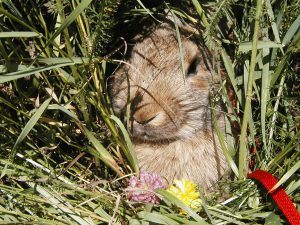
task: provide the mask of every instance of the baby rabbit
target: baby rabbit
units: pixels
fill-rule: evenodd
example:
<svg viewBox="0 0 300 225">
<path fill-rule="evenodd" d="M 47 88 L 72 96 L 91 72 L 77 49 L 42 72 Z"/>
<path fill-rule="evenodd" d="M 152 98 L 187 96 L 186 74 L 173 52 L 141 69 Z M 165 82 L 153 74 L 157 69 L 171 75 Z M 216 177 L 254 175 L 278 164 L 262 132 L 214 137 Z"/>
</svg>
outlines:
<svg viewBox="0 0 300 225">
<path fill-rule="evenodd" d="M 175 178 L 192 180 L 207 189 L 223 174 L 226 167 L 225 159 L 212 126 L 212 118 L 209 103 L 209 92 L 211 84 L 211 74 L 206 65 L 203 53 L 195 43 L 187 37 L 183 36 L 181 38 L 184 54 L 183 64 L 180 58 L 180 50 L 175 30 L 168 25 L 160 25 L 157 29 L 134 46 L 128 61 L 117 70 L 112 79 L 111 88 L 111 95 L 113 108 L 116 114 L 122 117 L 126 116 L 126 109 L 131 109 L 127 113 L 129 121 L 129 130 L 132 135 L 140 167 L 142 171 L 154 172 L 164 177 L 170 182 Z"/>
</svg>

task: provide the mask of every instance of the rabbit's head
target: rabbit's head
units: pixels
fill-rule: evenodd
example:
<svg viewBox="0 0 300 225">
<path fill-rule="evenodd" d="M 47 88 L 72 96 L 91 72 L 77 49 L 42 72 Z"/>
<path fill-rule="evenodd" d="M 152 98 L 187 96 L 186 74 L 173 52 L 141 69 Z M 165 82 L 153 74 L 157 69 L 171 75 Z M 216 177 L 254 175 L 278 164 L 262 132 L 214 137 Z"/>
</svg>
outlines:
<svg viewBox="0 0 300 225">
<path fill-rule="evenodd" d="M 162 27 L 157 29 L 150 35 L 135 45 L 129 58 L 113 76 L 111 84 L 111 94 L 113 107 L 116 114 L 123 118 L 127 118 L 130 132 L 132 133 L 133 137 L 139 140 L 152 142 L 167 141 L 190 138 L 197 133 L 197 131 L 210 129 L 211 123 L 209 104 L 210 72 L 207 68 L 204 58 L 203 52 L 193 41 L 186 37 L 181 36 L 181 49 L 175 30 L 168 27 Z"/>
</svg>

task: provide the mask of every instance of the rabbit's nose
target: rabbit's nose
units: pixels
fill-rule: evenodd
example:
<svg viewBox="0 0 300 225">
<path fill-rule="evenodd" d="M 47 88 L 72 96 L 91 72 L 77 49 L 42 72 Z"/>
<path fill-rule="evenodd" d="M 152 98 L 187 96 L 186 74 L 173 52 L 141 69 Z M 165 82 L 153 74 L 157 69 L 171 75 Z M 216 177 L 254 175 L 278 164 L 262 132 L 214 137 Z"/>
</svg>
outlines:
<svg viewBox="0 0 300 225">
<path fill-rule="evenodd" d="M 148 124 L 153 120 L 154 120 L 157 115 L 153 115 L 155 116 L 141 117 L 134 116 L 134 118 L 133 116 L 134 121 L 138 123 L 139 124 L 144 125 Z"/>
</svg>

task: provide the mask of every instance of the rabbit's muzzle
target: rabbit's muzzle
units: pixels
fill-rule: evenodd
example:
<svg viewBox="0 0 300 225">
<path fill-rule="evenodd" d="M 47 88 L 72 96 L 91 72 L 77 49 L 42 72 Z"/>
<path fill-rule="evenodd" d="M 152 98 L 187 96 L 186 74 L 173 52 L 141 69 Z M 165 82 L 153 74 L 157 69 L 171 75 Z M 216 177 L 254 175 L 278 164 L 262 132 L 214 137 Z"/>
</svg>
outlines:
<svg viewBox="0 0 300 225">
<path fill-rule="evenodd" d="M 141 94 L 139 93 L 131 100 L 130 111 L 129 126 L 129 130 L 133 137 L 138 139 L 150 141 L 155 141 L 160 140 L 166 138 L 166 134 L 168 134 L 168 130 L 172 129 L 172 126 L 176 126 L 168 123 L 173 120 L 169 119 L 167 110 L 154 100 L 146 93 Z M 162 134 L 162 129 L 166 131 L 164 136 Z"/>
</svg>

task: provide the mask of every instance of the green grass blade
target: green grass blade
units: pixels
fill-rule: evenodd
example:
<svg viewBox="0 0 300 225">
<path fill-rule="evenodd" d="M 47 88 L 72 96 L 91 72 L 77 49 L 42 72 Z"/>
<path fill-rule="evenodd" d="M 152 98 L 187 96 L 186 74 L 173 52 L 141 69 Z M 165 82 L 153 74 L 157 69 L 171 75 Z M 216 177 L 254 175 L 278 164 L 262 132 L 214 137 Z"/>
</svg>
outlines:
<svg viewBox="0 0 300 225">
<path fill-rule="evenodd" d="M 273 169 L 284 160 L 288 153 L 290 153 L 298 143 L 300 136 L 300 131 L 298 131 L 292 138 L 292 140 L 285 146 L 284 147 L 269 163 L 268 166 L 269 170 L 271 170 Z"/>
<path fill-rule="evenodd" d="M 81 129 L 85 134 L 91 142 L 95 148 L 96 149 L 93 155 L 100 158 L 103 162 L 111 168 L 118 174 L 121 176 L 124 174 L 119 170 L 119 166 L 118 165 L 110 154 L 104 147 L 87 128 L 81 125 L 76 115 L 75 114 L 64 107 L 56 104 L 54 104 L 49 106 L 49 109 L 60 110 L 68 115 L 75 120 Z"/>
<path fill-rule="evenodd" d="M 160 21 L 156 18 L 154 16 L 152 12 L 146 7 L 145 6 L 141 0 L 137 0 L 137 1 L 144 10 L 155 20 L 160 23 L 162 22 Z"/>
<path fill-rule="evenodd" d="M 178 8 L 174 7 L 170 7 L 170 9 L 171 9 L 173 13 L 182 18 L 184 18 L 192 22 L 192 23 L 196 23 L 198 22 L 197 19 L 196 19 L 188 14 L 182 10 L 181 10 Z"/>
<path fill-rule="evenodd" d="M 84 225 L 91 225 L 95 224 L 90 221 L 88 221 L 82 216 L 78 215 L 78 213 L 76 213 L 74 209 L 70 204 L 70 203 L 65 202 L 57 197 L 57 194 L 52 193 L 45 188 L 41 186 L 36 184 L 37 183 L 28 182 L 29 185 L 33 188 L 48 201 L 50 205 L 51 205 L 55 208 L 60 210 L 61 211 L 67 216 L 72 218 L 77 224 Z"/>
<path fill-rule="evenodd" d="M 300 14 L 292 24 L 287 32 L 284 37 L 282 43 L 283 45 L 287 45 L 295 35 L 296 32 L 299 31 L 300 21 Z"/>
<path fill-rule="evenodd" d="M 120 119 L 113 115 L 111 115 L 110 117 L 113 121 L 117 122 L 116 123 L 119 127 L 124 137 L 126 144 L 128 148 L 128 152 L 126 148 L 125 154 L 127 158 L 128 159 L 130 164 L 135 172 L 138 173 L 139 171 L 138 161 L 137 158 L 135 150 L 127 131 L 123 124 L 120 120 Z"/>
<path fill-rule="evenodd" d="M 12 14 L 8 12 L 8 11 L 1 7 L 0 8 L 0 15 L 4 15 L 8 17 L 10 19 L 18 23 L 23 26 L 28 28 L 29 29 L 34 32 L 38 32 L 36 30 L 27 24 L 23 21 Z"/>
<path fill-rule="evenodd" d="M 274 36 L 276 42 L 279 43 L 281 42 L 278 29 L 277 24 L 276 25 L 274 14 L 270 0 L 266 0 L 266 2 L 265 3 L 267 12 L 271 21 L 271 26 Z"/>
<path fill-rule="evenodd" d="M 9 157 L 11 159 L 8 161 L 12 161 L 14 159 L 16 152 L 16 146 L 21 143 L 24 139 L 29 133 L 35 125 L 43 113 L 46 109 L 52 99 L 53 98 L 50 98 L 43 102 L 43 103 L 36 111 L 34 114 L 27 123 L 21 132 L 16 141 L 14 145 L 11 153 Z M 1 177 L 2 177 L 6 174 L 6 170 L 8 165 L 6 164 L 4 168 L 1 173 Z"/>
<path fill-rule="evenodd" d="M 271 120 L 271 124 L 269 133 L 268 144 L 270 147 L 273 138 L 274 132 L 276 121 L 278 117 L 280 101 L 282 96 L 283 90 L 283 86 L 285 82 L 286 78 L 286 76 L 284 73 L 282 77 L 281 76 L 279 87 L 276 98 L 277 98 L 273 109 L 273 115 Z M 267 154 L 266 156 L 268 156 Z"/>
<path fill-rule="evenodd" d="M 217 212 L 211 211 L 211 214 L 217 218 L 221 219 L 228 222 L 225 224 L 230 224 L 243 225 L 247 225 L 246 223 L 239 221 L 236 219 L 235 218 L 223 215 L 222 214 Z"/>
<path fill-rule="evenodd" d="M 57 36 L 61 34 L 63 30 L 70 26 L 76 19 L 89 5 L 92 1 L 93 0 L 83 0 L 72 12 L 64 21 L 61 25 L 55 32 L 52 36 L 50 40 L 51 43 Z"/>
<path fill-rule="evenodd" d="M 35 125 L 41 116 L 48 106 L 52 98 L 50 98 L 43 102 L 43 103 L 36 111 L 34 114 L 27 123 L 23 129 L 15 143 L 14 148 L 24 140 L 24 139 L 32 129 Z"/>
<path fill-rule="evenodd" d="M 233 87 L 236 95 L 240 104 L 242 103 L 241 92 L 238 87 L 236 77 L 235 79 L 235 74 L 233 65 L 228 55 L 224 49 L 223 48 L 221 53 L 225 68 L 229 77 Z"/>
<path fill-rule="evenodd" d="M 162 189 L 160 189 L 156 190 L 156 192 L 169 202 L 177 206 L 182 209 L 189 215 L 198 222 L 199 225 L 208 225 L 208 223 L 202 218 L 193 210 L 192 209 L 182 202 L 176 197 L 167 191 Z"/>
<path fill-rule="evenodd" d="M 58 75 L 67 83 L 75 84 L 75 78 L 70 74 L 63 69 L 61 68 L 56 69 L 58 70 Z"/>
<path fill-rule="evenodd" d="M 66 58 L 58 57 L 56 58 L 37 58 L 37 61 L 41 63 L 44 63 L 49 65 L 54 64 L 68 63 L 81 64 L 88 64 L 90 62 L 90 58 L 84 57 L 76 57 Z"/>
<path fill-rule="evenodd" d="M 53 105 L 49 105 L 48 108 L 49 110 L 53 109 L 51 110 L 60 110 L 72 118 L 76 121 L 79 121 L 78 117 L 71 111 L 70 111 L 63 106 L 56 104 L 51 104 Z"/>
<path fill-rule="evenodd" d="M 34 222 L 35 224 L 60 225 L 66 225 L 66 223 L 63 223 L 58 221 L 54 221 L 51 219 L 44 219 L 37 215 L 29 215 L 28 213 L 24 213 L 20 212 L 21 211 L 16 212 L 9 210 L 6 209 L 0 206 L 0 213 L 7 216 L 5 217 L 1 216 L 1 220 L 0 224 L 6 225 L 13 224 L 25 224 L 32 223 Z M 19 218 L 19 217 L 23 218 L 22 222 L 18 219 L 14 219 L 18 221 L 12 221 L 12 217 L 9 217 L 9 215 L 11 216 L 15 215 L 15 218 Z M 30 220 L 31 222 L 28 221 Z"/>
<path fill-rule="evenodd" d="M 287 171 L 283 177 L 282 175 L 282 177 L 276 184 L 269 192 L 273 192 L 275 190 L 281 185 L 284 183 L 293 175 L 300 169 L 300 161 L 296 162 L 294 166 Z"/>
<path fill-rule="evenodd" d="M 272 77 L 271 81 L 270 86 L 273 86 L 279 77 L 282 73 L 283 69 L 287 66 L 287 64 L 290 59 L 291 55 L 293 51 L 297 50 L 297 47 L 295 46 L 299 46 L 300 42 L 300 31 L 299 28 L 296 34 L 292 37 L 293 39 L 291 43 L 289 43 L 289 45 L 288 49 L 281 60 L 279 64 L 276 68 Z"/>
<path fill-rule="evenodd" d="M 254 29 L 253 39 L 253 43 L 251 55 L 251 59 L 249 72 L 248 87 L 247 85 L 246 100 L 244 109 L 244 113 L 242 123 L 240 139 L 239 154 L 239 177 L 240 179 L 244 179 L 248 172 L 248 155 L 247 140 L 246 142 L 247 136 L 247 129 L 249 121 L 249 115 L 251 108 L 251 101 L 253 84 L 255 67 L 256 63 L 257 49 L 259 34 L 259 24 L 262 12 L 262 4 L 263 6 L 262 0 L 257 0 L 255 20 Z"/>
<path fill-rule="evenodd" d="M 22 78 L 28 76 L 38 73 L 54 69 L 75 64 L 74 62 L 69 62 L 71 63 L 64 63 L 47 66 L 43 66 L 36 68 L 31 68 L 5 74 L 0 75 L 0 83 L 4 83 L 10 81 Z"/>
<path fill-rule="evenodd" d="M 176 36 L 178 44 L 179 49 L 180 63 L 182 73 L 183 77 L 184 79 L 185 77 L 185 70 L 184 53 L 184 49 L 181 38 L 179 30 L 178 25 L 176 22 L 176 19 L 174 14 L 172 10 L 170 11 L 174 21 L 175 30 L 176 32 Z"/>
<path fill-rule="evenodd" d="M 154 212 L 149 212 L 143 211 L 138 213 L 138 217 L 142 219 L 151 223 L 159 224 L 170 225 L 179 225 L 179 223 L 172 219 L 171 219 L 164 215 Z"/>
<path fill-rule="evenodd" d="M 280 43 L 277 43 L 272 41 L 268 41 L 264 40 L 265 41 L 258 41 L 257 49 L 272 48 L 281 48 L 284 46 Z M 253 42 L 244 42 L 240 43 L 238 51 L 241 52 L 246 52 L 251 51 L 253 46 Z"/>
<path fill-rule="evenodd" d="M 26 37 L 24 38 L 33 37 L 39 37 L 40 35 L 39 33 L 33 32 L 16 31 L 11 31 L 13 32 L 0 32 L 0 38 L 19 38 Z"/>
<path fill-rule="evenodd" d="M 205 13 L 200 4 L 198 0 L 192 0 L 192 2 L 195 8 L 203 23 L 206 29 L 207 28 L 209 27 L 209 24 L 206 17 Z"/>
<path fill-rule="evenodd" d="M 198 225 L 198 223 L 194 221 L 192 221 L 182 217 L 182 216 L 175 214 L 169 214 L 165 215 L 172 219 L 176 221 L 180 222 L 180 224 L 189 225 Z"/>
<path fill-rule="evenodd" d="M 28 164 L 30 164 L 34 167 L 40 170 L 41 170 L 47 174 L 54 177 L 55 176 L 61 181 L 66 184 L 74 186 L 74 184 L 65 177 L 61 175 L 60 176 L 56 176 L 53 171 L 52 171 L 48 168 L 47 168 L 39 163 L 29 158 L 27 158 L 23 155 L 19 153 L 17 153 L 16 156 L 21 159 L 25 160 Z"/>
<path fill-rule="evenodd" d="M 227 147 L 225 142 L 224 137 L 221 131 L 216 118 L 216 114 L 215 109 L 212 110 L 213 116 L 214 127 L 215 129 L 217 134 L 222 150 L 227 162 L 234 173 L 238 178 L 239 174 L 238 169 L 233 159 L 232 158 L 230 153 Z"/>
<path fill-rule="evenodd" d="M 300 187 L 300 179 L 295 181 L 292 181 L 286 189 L 287 194 L 289 195 L 295 191 L 299 191 Z"/>
<path fill-rule="evenodd" d="M 266 116 L 267 104 L 269 97 L 269 84 L 270 80 L 269 78 L 270 74 L 269 69 L 269 60 L 265 60 L 265 63 L 264 62 L 264 60 L 262 60 L 264 64 L 263 64 L 262 72 L 261 91 L 261 129 L 263 144 L 266 152 L 267 151 L 268 152 L 266 136 Z M 268 48 L 263 48 L 263 58 L 267 59 L 268 58 L 270 53 L 270 49 Z M 265 34 L 267 34 L 267 32 L 264 28 Z"/>
<path fill-rule="evenodd" d="M 87 137 L 91 143 L 92 143 L 95 148 L 97 156 L 108 166 L 116 172 L 119 176 L 123 176 L 124 175 L 120 170 L 118 165 L 114 159 L 111 155 L 104 147 L 95 137 L 88 129 L 78 123 L 77 123 L 83 132 Z"/>
<path fill-rule="evenodd" d="M 283 58 L 281 60 L 279 64 L 276 68 L 273 75 L 272 76 L 270 83 L 270 86 L 274 86 L 277 80 L 280 76 L 290 58 L 291 55 L 289 54 L 285 54 Z"/>
</svg>

